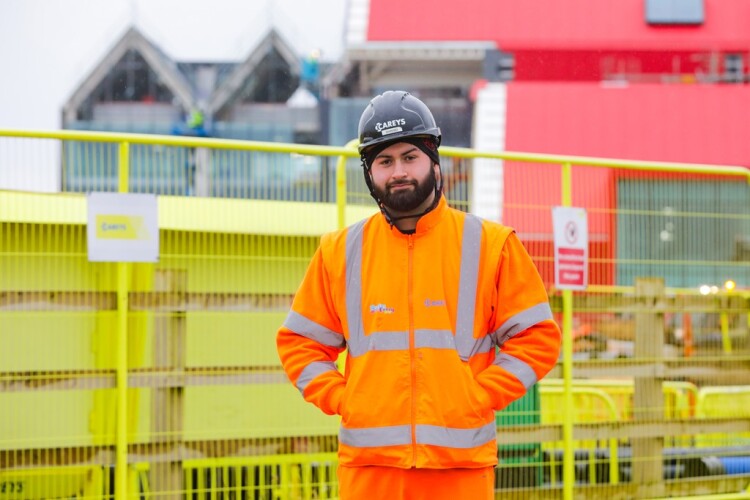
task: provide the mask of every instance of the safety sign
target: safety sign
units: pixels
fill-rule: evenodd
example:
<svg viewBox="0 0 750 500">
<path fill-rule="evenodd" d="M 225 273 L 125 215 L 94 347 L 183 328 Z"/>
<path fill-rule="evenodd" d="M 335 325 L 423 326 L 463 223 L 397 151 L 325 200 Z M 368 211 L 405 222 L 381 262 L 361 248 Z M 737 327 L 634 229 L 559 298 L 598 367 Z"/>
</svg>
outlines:
<svg viewBox="0 0 750 500">
<path fill-rule="evenodd" d="M 569 207 L 555 206 L 552 210 L 554 237 L 554 253 L 555 287 L 560 289 L 585 290 L 588 284 L 588 237 L 587 214 L 585 209 L 578 207 Z"/>
<path fill-rule="evenodd" d="M 87 196 L 87 236 L 88 260 L 94 262 L 158 262 L 159 254 L 159 237 L 157 207 L 157 196 L 152 194 L 92 192 Z"/>
</svg>

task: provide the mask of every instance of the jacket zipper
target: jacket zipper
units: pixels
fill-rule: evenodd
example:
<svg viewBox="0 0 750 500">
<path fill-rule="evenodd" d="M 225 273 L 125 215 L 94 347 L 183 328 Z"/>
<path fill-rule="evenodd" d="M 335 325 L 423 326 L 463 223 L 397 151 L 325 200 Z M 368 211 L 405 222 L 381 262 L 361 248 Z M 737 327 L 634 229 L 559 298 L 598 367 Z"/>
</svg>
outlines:
<svg viewBox="0 0 750 500">
<path fill-rule="evenodd" d="M 413 282 L 413 256 L 414 242 L 413 235 L 408 235 L 408 262 L 407 283 L 408 305 L 409 329 L 409 346 L 411 377 L 411 427 L 412 449 L 412 467 L 416 467 L 417 457 L 416 426 L 417 400 L 416 399 L 417 394 L 416 387 L 417 377 L 416 370 L 415 333 L 414 329 Z"/>
</svg>

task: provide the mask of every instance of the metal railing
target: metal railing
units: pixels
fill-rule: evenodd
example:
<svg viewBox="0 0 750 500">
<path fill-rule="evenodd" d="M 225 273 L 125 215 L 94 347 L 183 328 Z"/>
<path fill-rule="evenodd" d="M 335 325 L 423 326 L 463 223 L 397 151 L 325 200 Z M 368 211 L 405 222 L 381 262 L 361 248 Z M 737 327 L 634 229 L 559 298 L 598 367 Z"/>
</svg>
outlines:
<svg viewBox="0 0 750 500">
<path fill-rule="evenodd" d="M 280 323 L 319 236 L 375 212 L 359 176 L 355 143 L 336 147 L 94 132 L 0 130 L 0 172 L 29 164 L 28 154 L 13 154 L 18 141 L 30 141 L 33 149 L 46 140 L 60 143 L 60 193 L 33 193 L 34 182 L 23 182 L 24 190 L 0 189 L 0 341 L 4 354 L 0 377 L 0 400 L 8 427 L 19 432 L 0 435 L 1 478 L 9 484 L 43 466 L 113 467 L 113 478 L 97 479 L 96 485 L 114 485 L 114 498 L 125 498 L 147 482 L 153 495 L 192 489 L 186 470 L 210 470 L 200 460 L 215 457 L 231 461 L 258 456 L 271 465 L 275 457 L 329 455 L 335 448 L 336 419 L 325 419 L 288 388 L 268 338 Z M 543 423 L 544 394 L 535 406 L 519 411 L 521 423 L 500 429 L 500 445 L 509 449 L 534 443 L 562 442 L 562 481 L 545 484 L 543 469 L 556 479 L 557 455 L 544 459 L 542 446 L 533 462 L 523 464 L 532 486 L 501 489 L 503 495 L 536 496 L 544 488 L 552 498 L 597 497 L 620 491 L 637 498 L 686 494 L 686 485 L 664 479 L 662 440 L 677 443 L 686 436 L 722 434 L 732 440 L 750 431 L 750 418 L 735 412 L 695 419 L 693 403 L 680 400 L 681 410 L 666 420 L 662 384 L 750 386 L 748 263 L 742 260 L 662 257 L 658 251 L 618 255 L 629 235 L 622 229 L 668 219 L 697 233 L 686 249 L 703 256 L 703 230 L 715 229 L 728 238 L 750 226 L 749 210 L 721 211 L 722 205 L 661 211 L 637 203 L 644 185 L 665 199 L 675 199 L 672 189 L 708 187 L 737 195 L 747 207 L 749 171 L 742 167 L 650 162 L 506 152 L 501 153 L 442 147 L 444 174 L 454 188 L 451 203 L 471 210 L 472 161 L 479 159 L 497 161 L 506 178 L 506 190 L 498 199 L 547 281 L 554 312 L 564 331 L 563 357 L 552 374 L 562 387 L 561 423 Z M 159 264 L 89 264 L 85 254 L 85 192 L 98 184 L 66 184 L 66 179 L 86 180 L 87 173 L 102 177 L 102 190 L 159 192 L 162 254 Z M 593 215 L 593 234 L 606 239 L 601 253 L 592 253 L 592 282 L 584 293 L 555 289 L 551 277 L 549 208 L 582 204 Z M 575 417 L 574 399 L 580 379 L 595 381 L 627 378 L 633 389 L 627 421 L 582 422 Z M 261 171 L 294 170 L 292 155 L 318 158 L 321 166 L 297 188 L 283 183 L 261 192 L 255 189 Z M 678 286 L 649 279 L 626 285 L 615 278 L 645 270 L 672 280 L 672 269 L 690 265 L 697 272 Z M 739 491 L 750 479 L 742 472 L 717 480 L 695 479 L 693 493 Z M 587 480 L 578 478 L 576 442 L 603 441 L 610 457 L 589 459 Z M 737 288 L 704 292 L 690 282 L 724 268 L 737 273 Z M 69 336 L 93 353 L 67 362 L 60 335 Z M 637 202 L 620 206 L 591 197 L 598 185 Z M 62 427 L 50 436 L 50 417 L 29 416 L 56 407 Z M 622 481 L 623 442 L 629 452 L 630 482 Z M 89 404 L 88 425 L 80 428 L 76 405 Z M 716 320 L 716 331 L 700 330 L 695 315 Z M 224 418 L 215 429 L 204 405 L 215 408 Z M 609 466 L 604 483 L 594 480 L 598 463 Z M 67 395 L 93 394 L 93 401 L 60 397 L 60 391 Z M 257 333 L 249 344 L 240 324 Z M 233 174 L 218 182 L 218 169 Z M 611 381 L 591 388 L 604 393 Z M 293 487 L 305 488 L 302 474 Z M 236 354 L 244 348 L 250 361 Z"/>
</svg>

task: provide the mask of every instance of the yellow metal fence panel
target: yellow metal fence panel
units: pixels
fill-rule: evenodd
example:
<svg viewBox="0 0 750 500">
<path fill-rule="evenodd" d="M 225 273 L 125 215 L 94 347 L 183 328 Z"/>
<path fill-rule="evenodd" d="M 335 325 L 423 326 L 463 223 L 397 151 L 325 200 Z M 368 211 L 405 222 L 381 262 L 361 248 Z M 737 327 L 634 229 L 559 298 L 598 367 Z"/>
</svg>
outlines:
<svg viewBox="0 0 750 500">
<path fill-rule="evenodd" d="M 274 339 L 321 234 L 377 212 L 363 182 L 356 149 L 168 137 L 87 133 L 0 131 L 0 498 L 157 498 L 176 494 L 188 498 L 335 498 L 338 494 L 335 474 L 338 421 L 305 402 L 280 369 Z M 565 333 L 572 349 L 545 381 L 498 415 L 498 498 L 563 498 L 575 489 L 576 498 L 642 498 L 737 493 L 750 483 L 750 418 L 745 391 L 750 382 L 750 200 L 747 170 L 734 167 L 665 164 L 440 148 L 448 202 L 462 210 L 482 211 L 470 197 L 477 158 L 498 160 L 506 188 L 496 196 L 503 222 L 514 227 L 545 279 L 557 321 L 573 318 Z M 122 264 L 88 261 L 86 235 L 86 193 L 96 191 L 158 194 L 159 262 Z M 589 227 L 589 288 L 567 295 L 555 288 L 551 208 L 563 204 L 586 208 Z"/>
</svg>

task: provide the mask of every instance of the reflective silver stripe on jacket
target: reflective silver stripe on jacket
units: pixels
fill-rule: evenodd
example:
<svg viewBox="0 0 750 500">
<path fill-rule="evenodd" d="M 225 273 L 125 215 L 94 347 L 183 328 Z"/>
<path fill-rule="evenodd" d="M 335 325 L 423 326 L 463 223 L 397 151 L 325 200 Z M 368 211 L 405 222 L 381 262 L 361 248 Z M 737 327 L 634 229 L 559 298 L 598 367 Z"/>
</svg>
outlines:
<svg viewBox="0 0 750 500">
<path fill-rule="evenodd" d="M 401 350 L 407 350 L 409 347 L 409 331 L 395 331 L 393 332 L 374 332 L 367 336 L 361 342 L 365 343 L 363 352 L 376 351 Z M 445 330 L 417 329 L 415 332 L 415 347 L 420 348 L 449 349 L 456 349 L 453 335 L 451 331 Z M 491 343 L 491 338 L 487 340 Z M 350 341 L 350 350 L 352 344 Z"/>
<path fill-rule="evenodd" d="M 343 334 L 333 331 L 317 323 L 294 311 L 290 311 L 285 320 L 283 326 L 297 334 L 331 347 L 344 347 L 346 344 Z"/>
<path fill-rule="evenodd" d="M 416 425 L 416 440 L 418 444 L 425 444 L 434 445 L 451 448 L 472 448 L 480 446 L 496 438 L 496 425 L 493 419 L 493 421 L 478 428 L 469 429 L 459 428 L 451 428 L 432 425 Z"/>
<path fill-rule="evenodd" d="M 502 368 L 516 376 L 521 382 L 527 390 L 537 382 L 537 378 L 536 374 L 530 365 L 519 359 L 506 353 L 501 352 L 494 361 L 494 364 Z"/>
<path fill-rule="evenodd" d="M 501 346 L 508 340 L 518 333 L 523 331 L 545 320 L 553 319 L 553 317 L 550 306 L 548 302 L 542 302 L 519 313 L 506 320 L 496 331 L 491 334 L 496 344 Z"/>
<path fill-rule="evenodd" d="M 362 299 L 361 288 L 363 231 L 367 218 L 353 225 L 347 230 L 346 239 L 346 282 L 345 286 L 348 330 L 349 328 L 349 355 L 353 357 L 361 356 L 368 349 L 364 342 L 364 331 L 362 323 L 362 312 L 361 305 Z"/>
<path fill-rule="evenodd" d="M 402 445 L 411 444 L 411 425 L 402 425 L 400 426 L 388 426 L 368 428 L 349 429 L 341 427 L 339 433 L 339 439 L 341 443 L 354 447 L 372 447 Z"/>
<path fill-rule="evenodd" d="M 456 349 L 454 337 L 450 330 L 417 329 L 415 331 L 415 348 Z"/>
<path fill-rule="evenodd" d="M 456 319 L 456 329 L 455 342 L 459 357 L 466 362 L 473 354 L 478 345 L 474 335 L 475 305 L 478 280 L 481 240 L 482 221 L 477 217 L 467 213 L 465 218 L 463 231 Z"/>
<path fill-rule="evenodd" d="M 335 363 L 328 361 L 324 362 L 321 361 L 317 362 L 313 362 L 309 364 L 304 368 L 297 381 L 296 386 L 299 391 L 304 394 L 304 391 L 308 384 L 317 376 L 327 372 L 338 370 Z"/>
<path fill-rule="evenodd" d="M 290 311 L 287 316 L 283 325 L 292 332 L 330 347 L 343 347 L 347 344 L 342 333 L 335 332 L 304 316 L 294 311 Z M 296 382 L 297 389 L 303 394 L 306 387 L 315 377 L 326 372 L 338 370 L 334 362 L 320 361 L 308 364 L 303 370 Z"/>
<path fill-rule="evenodd" d="M 480 427 L 471 429 L 442 427 L 438 426 L 421 424 L 416 425 L 416 440 L 417 444 L 438 446 L 450 448 L 467 449 L 478 447 L 492 441 L 496 438 L 496 426 L 494 421 Z M 352 429 L 341 427 L 339 434 L 339 442 L 352 447 L 373 447 L 403 445 L 411 445 L 411 426 L 406 424 L 401 426 L 390 426 Z"/>
<path fill-rule="evenodd" d="M 517 334 L 545 320 L 552 319 L 553 317 L 549 303 L 543 302 L 527 309 L 513 316 L 504 322 L 504 324 L 489 336 L 493 339 L 495 344 L 501 346 L 508 340 Z M 519 359 L 506 353 L 500 352 L 493 363 L 511 373 L 518 378 L 527 390 L 538 381 L 536 374 L 531 366 Z"/>
<path fill-rule="evenodd" d="M 492 347 L 493 339 L 488 336 L 478 339 L 474 339 L 474 326 L 475 306 L 478 282 L 482 224 L 481 219 L 466 214 L 463 229 L 455 331 L 444 329 L 414 329 L 414 344 L 416 348 L 451 349 L 456 350 L 461 359 L 466 361 L 477 352 L 488 352 Z M 364 220 L 348 229 L 346 240 L 346 299 L 349 334 L 349 356 L 357 357 L 372 351 L 409 350 L 409 331 L 372 332 L 366 336 L 363 328 L 362 294 L 361 285 L 363 236 Z M 454 428 L 420 424 L 416 426 L 415 440 L 419 444 L 461 449 L 474 448 L 493 441 L 496 437 L 496 426 L 494 420 L 480 427 L 472 429 Z M 408 445 L 412 443 L 411 425 L 351 429 L 341 426 L 339 437 L 341 443 L 354 447 L 371 447 Z"/>
<path fill-rule="evenodd" d="M 462 242 L 456 325 L 456 336 L 446 330 L 415 330 L 415 347 L 428 347 L 441 349 L 450 348 L 456 349 L 461 359 L 467 361 L 475 353 L 481 350 L 488 351 L 492 340 L 487 338 L 475 339 L 473 334 L 476 294 L 478 279 L 482 224 L 481 219 L 468 213 L 465 218 Z M 365 337 L 362 322 L 362 299 L 361 282 L 363 235 L 365 220 L 350 227 L 346 236 L 346 297 L 349 334 L 349 352 L 352 357 L 360 356 L 371 350 L 395 350 L 408 348 L 408 332 L 374 332 Z"/>
</svg>

